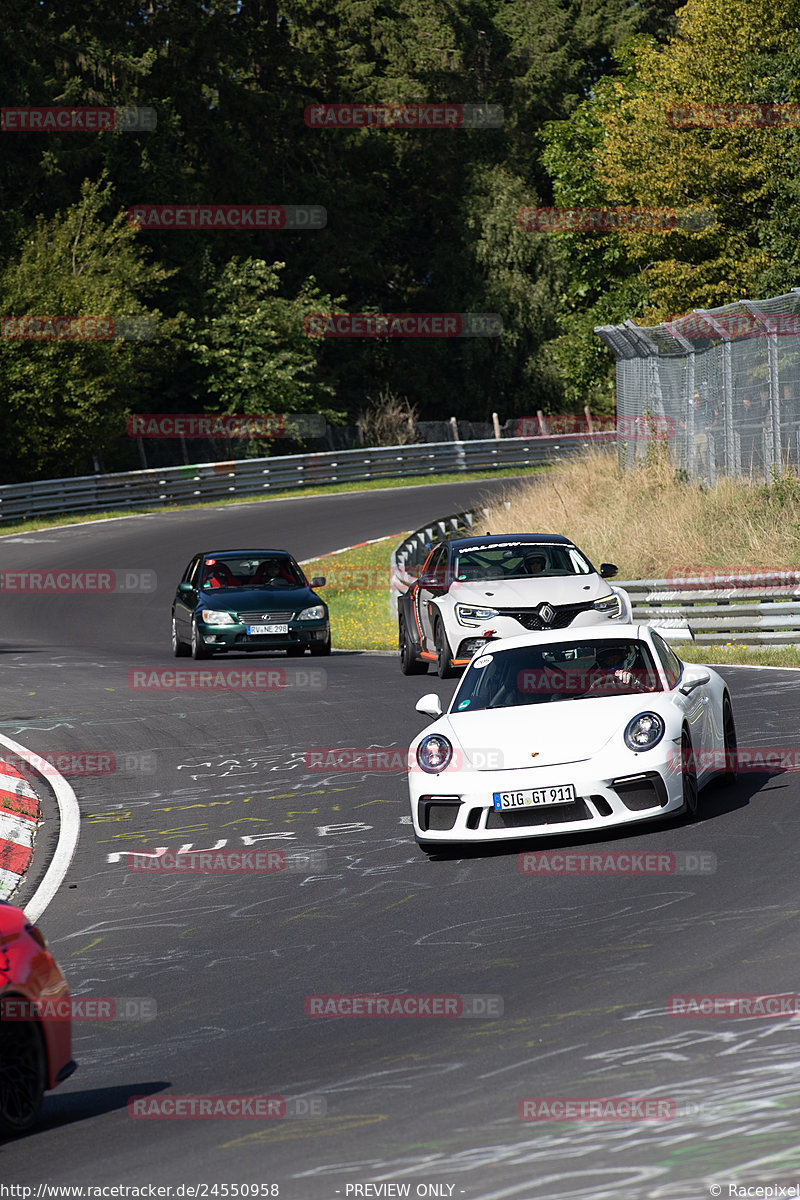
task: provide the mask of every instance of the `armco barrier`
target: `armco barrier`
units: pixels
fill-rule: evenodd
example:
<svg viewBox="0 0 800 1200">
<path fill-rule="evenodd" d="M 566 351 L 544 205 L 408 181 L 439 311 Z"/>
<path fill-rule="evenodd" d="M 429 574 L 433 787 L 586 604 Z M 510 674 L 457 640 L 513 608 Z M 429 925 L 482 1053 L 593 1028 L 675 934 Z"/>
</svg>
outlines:
<svg viewBox="0 0 800 1200">
<path fill-rule="evenodd" d="M 680 579 L 638 580 L 621 583 L 631 597 L 634 620 L 654 626 L 673 640 L 693 640 L 698 644 L 732 643 L 743 646 L 781 646 L 800 645 L 800 572 L 786 572 L 786 582 L 776 585 L 767 583 L 775 574 L 758 574 L 715 577 L 712 585 L 702 577 Z"/>
<path fill-rule="evenodd" d="M 604 433 L 416 444 L 221 462 L 32 482 L 0 486 L 0 522 L 49 514 L 155 507 L 269 494 L 274 491 L 321 484 L 421 475 L 433 478 L 442 473 L 534 466 L 564 459 L 594 445 L 617 444 L 614 431 Z"/>
<path fill-rule="evenodd" d="M 17 888 L 28 867 L 33 854 L 34 840 L 40 817 L 40 807 L 38 797 L 32 788 L 14 767 L 0 760 L 0 900 L 8 900 Z"/>
<path fill-rule="evenodd" d="M 613 581 L 630 595 L 634 623 L 649 624 L 671 642 L 691 641 L 708 645 L 731 642 L 741 646 L 800 646 L 800 572 L 780 571 L 783 582 L 774 586 L 775 573 L 723 575 L 714 577 L 713 586 L 703 576 L 674 579 Z M 471 536 L 488 517 L 489 509 L 451 514 L 409 534 L 391 555 L 390 605 L 393 616 L 397 616 L 397 599 L 415 580 L 432 544 L 442 538 Z"/>
</svg>

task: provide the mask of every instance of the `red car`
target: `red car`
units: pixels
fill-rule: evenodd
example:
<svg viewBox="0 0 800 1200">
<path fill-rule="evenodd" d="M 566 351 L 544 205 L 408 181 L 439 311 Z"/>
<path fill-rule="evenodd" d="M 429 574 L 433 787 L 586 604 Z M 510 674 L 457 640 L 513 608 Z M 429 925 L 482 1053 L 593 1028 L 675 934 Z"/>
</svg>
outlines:
<svg viewBox="0 0 800 1200">
<path fill-rule="evenodd" d="M 23 910 L 0 900 L 0 1136 L 6 1137 L 25 1132 L 33 1125 L 39 1113 L 45 1091 L 70 1077 L 76 1066 L 71 1057 L 70 997 L 66 981 L 48 948 L 44 936 L 26 917 Z M 52 1016 L 44 1017 L 39 1010 L 42 1004 Z"/>
</svg>

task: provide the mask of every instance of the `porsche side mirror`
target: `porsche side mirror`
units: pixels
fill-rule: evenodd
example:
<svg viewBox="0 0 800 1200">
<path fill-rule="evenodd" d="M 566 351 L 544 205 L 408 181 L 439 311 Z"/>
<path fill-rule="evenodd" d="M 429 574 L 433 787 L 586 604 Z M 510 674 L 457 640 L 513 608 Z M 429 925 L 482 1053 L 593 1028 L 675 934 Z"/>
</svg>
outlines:
<svg viewBox="0 0 800 1200">
<path fill-rule="evenodd" d="M 322 576 L 316 576 L 311 579 L 310 584 L 312 588 L 325 586 L 326 582 L 326 577 Z"/>
<path fill-rule="evenodd" d="M 433 692 L 422 697 L 416 704 L 416 711 L 435 719 L 442 715 L 442 708 L 440 698 Z"/>
<path fill-rule="evenodd" d="M 710 682 L 710 675 L 708 671 L 701 669 L 698 670 L 694 669 L 685 671 L 678 690 L 683 694 L 687 696 L 698 687 L 706 684 Z"/>
<path fill-rule="evenodd" d="M 181 582 L 178 586 L 177 590 L 180 595 L 185 596 L 191 595 L 194 591 L 193 585 L 187 582 Z"/>
<path fill-rule="evenodd" d="M 601 578 L 610 578 L 618 574 L 619 568 L 614 563 L 601 563 L 600 570 L 600 574 Z"/>
</svg>

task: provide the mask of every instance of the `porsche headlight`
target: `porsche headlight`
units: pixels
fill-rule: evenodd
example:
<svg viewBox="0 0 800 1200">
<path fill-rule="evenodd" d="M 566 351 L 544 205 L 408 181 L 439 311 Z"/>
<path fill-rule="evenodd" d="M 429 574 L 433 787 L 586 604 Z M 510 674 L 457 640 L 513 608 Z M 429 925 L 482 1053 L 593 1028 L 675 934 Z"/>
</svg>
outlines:
<svg viewBox="0 0 800 1200">
<path fill-rule="evenodd" d="M 474 627 L 499 615 L 498 609 L 479 607 L 457 604 L 455 610 L 457 621 L 464 626 Z"/>
<path fill-rule="evenodd" d="M 452 745 L 448 739 L 440 734 L 430 734 L 423 738 L 416 750 L 417 761 L 422 770 L 428 773 L 438 773 L 446 769 L 452 758 Z"/>
<path fill-rule="evenodd" d="M 646 751 L 657 745 L 661 740 L 665 731 L 665 724 L 663 720 L 656 712 L 645 712 L 639 714 L 628 723 L 624 735 L 624 742 L 631 751 Z"/>
<path fill-rule="evenodd" d="M 209 625 L 215 625 L 219 626 L 237 624 L 236 620 L 231 614 L 227 612 L 208 609 L 203 609 L 200 614 L 202 622 Z"/>
<path fill-rule="evenodd" d="M 593 602 L 593 608 L 598 611 L 612 618 L 621 615 L 622 607 L 620 597 L 615 593 L 611 593 L 598 599 Z"/>
<path fill-rule="evenodd" d="M 298 620 L 321 620 L 325 618 L 326 612 L 324 605 L 316 605 L 305 609 L 300 612 L 298 616 Z"/>
</svg>

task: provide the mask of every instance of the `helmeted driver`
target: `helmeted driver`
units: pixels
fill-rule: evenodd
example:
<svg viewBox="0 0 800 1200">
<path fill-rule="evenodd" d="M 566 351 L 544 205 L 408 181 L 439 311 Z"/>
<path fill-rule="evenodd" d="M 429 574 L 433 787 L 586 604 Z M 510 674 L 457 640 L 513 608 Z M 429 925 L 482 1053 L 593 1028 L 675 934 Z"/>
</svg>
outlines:
<svg viewBox="0 0 800 1200">
<path fill-rule="evenodd" d="M 595 651 L 595 666 L 592 670 L 588 690 L 600 691 L 604 690 L 611 691 L 620 690 L 646 691 L 650 690 L 644 679 L 640 677 L 642 673 L 631 670 L 629 661 L 633 658 L 631 653 L 632 647 L 613 643 L 604 644 L 599 643 Z"/>
</svg>

